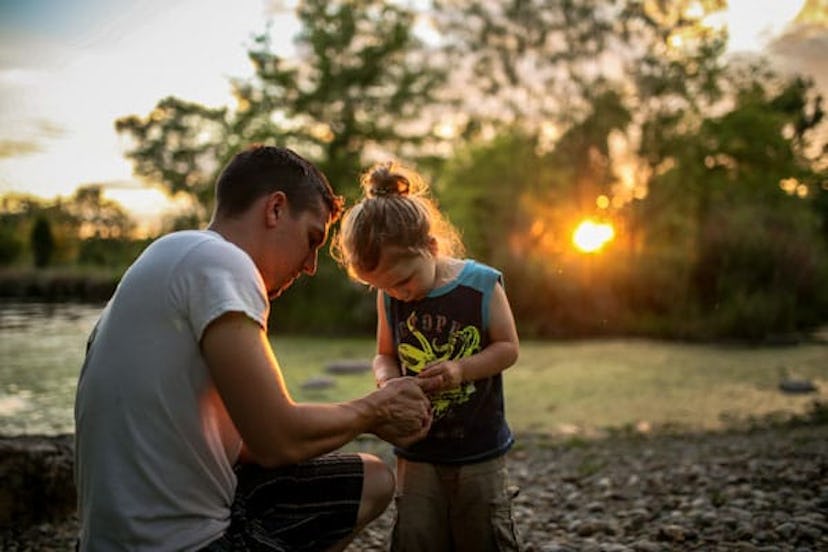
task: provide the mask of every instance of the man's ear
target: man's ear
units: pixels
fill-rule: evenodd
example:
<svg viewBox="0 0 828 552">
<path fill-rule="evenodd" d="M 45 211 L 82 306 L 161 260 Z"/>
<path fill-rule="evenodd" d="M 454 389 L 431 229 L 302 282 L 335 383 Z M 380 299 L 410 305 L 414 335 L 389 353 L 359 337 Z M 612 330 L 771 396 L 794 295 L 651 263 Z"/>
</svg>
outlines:
<svg viewBox="0 0 828 552">
<path fill-rule="evenodd" d="M 275 225 L 280 218 L 287 215 L 287 198 L 283 191 L 277 191 L 269 195 L 265 205 L 265 214 L 267 226 Z"/>
</svg>

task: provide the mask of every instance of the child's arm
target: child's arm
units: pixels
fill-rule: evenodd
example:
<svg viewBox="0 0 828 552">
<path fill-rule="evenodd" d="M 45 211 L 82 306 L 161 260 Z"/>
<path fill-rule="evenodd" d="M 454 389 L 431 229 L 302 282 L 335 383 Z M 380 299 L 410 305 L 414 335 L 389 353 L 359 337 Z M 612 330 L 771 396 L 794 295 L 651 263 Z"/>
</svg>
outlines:
<svg viewBox="0 0 828 552">
<path fill-rule="evenodd" d="M 373 360 L 372 366 L 377 387 L 381 387 L 389 380 L 402 375 L 393 345 L 393 337 L 386 316 L 383 293 L 378 290 L 377 295 L 377 353 Z"/>
<path fill-rule="evenodd" d="M 489 324 L 490 344 L 478 353 L 463 359 L 440 362 L 426 368 L 418 375 L 422 380 L 424 390 L 431 392 L 454 388 L 465 382 L 486 378 L 501 372 L 515 363 L 519 352 L 519 341 L 513 315 L 503 286 L 498 282 L 494 288 L 490 305 Z"/>
</svg>

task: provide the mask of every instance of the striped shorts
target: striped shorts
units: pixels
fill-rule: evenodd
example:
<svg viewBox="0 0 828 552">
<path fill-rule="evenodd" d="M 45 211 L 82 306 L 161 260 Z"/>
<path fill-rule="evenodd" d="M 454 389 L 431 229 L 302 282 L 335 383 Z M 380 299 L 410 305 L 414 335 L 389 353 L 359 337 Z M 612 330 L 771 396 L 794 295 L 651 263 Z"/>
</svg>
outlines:
<svg viewBox="0 0 828 552">
<path fill-rule="evenodd" d="M 241 465 L 236 468 L 238 484 L 231 515 L 231 524 L 223 536 L 203 549 L 207 552 L 248 551 L 308 552 L 326 549 L 346 537 L 354 530 L 361 499 L 363 482 L 363 466 L 361 458 L 355 454 L 330 454 L 296 465 L 270 469 L 250 464 Z"/>
</svg>

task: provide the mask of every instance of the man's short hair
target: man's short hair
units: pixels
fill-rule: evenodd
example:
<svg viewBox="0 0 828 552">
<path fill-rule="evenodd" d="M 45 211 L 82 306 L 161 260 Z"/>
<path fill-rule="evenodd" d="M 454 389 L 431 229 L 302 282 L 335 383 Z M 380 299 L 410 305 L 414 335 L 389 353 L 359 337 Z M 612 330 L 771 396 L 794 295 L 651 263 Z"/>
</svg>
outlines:
<svg viewBox="0 0 828 552">
<path fill-rule="evenodd" d="M 337 220 L 341 214 L 343 206 L 343 198 L 335 194 L 327 178 L 316 166 L 288 148 L 254 144 L 234 156 L 221 172 L 215 186 L 216 206 L 216 214 L 225 217 L 234 217 L 244 212 L 260 197 L 278 191 L 285 193 L 294 215 L 309 210 L 318 212 L 320 198 L 329 212 L 331 222 Z"/>
</svg>

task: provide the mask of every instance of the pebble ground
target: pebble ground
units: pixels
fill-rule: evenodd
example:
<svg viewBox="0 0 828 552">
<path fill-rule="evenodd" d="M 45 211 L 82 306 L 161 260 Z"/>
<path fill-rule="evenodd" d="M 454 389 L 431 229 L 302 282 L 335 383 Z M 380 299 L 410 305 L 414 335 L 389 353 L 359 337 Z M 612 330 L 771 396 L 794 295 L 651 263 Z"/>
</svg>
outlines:
<svg viewBox="0 0 828 552">
<path fill-rule="evenodd" d="M 514 518 L 526 552 L 653 552 L 670 551 L 807 552 L 828 551 L 828 422 L 777 426 L 741 431 L 695 434 L 618 435 L 596 440 L 565 439 L 539 435 L 523 435 L 507 459 L 515 491 Z M 39 525 L 20 532 L 0 532 L 0 551 L 73 551 L 77 520 L 71 519 L 61 523 Z M 393 518 L 393 505 L 354 540 L 347 552 L 378 552 L 387 550 L 387 537 Z"/>
</svg>

